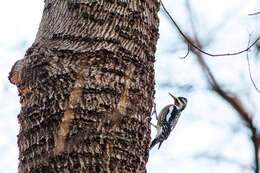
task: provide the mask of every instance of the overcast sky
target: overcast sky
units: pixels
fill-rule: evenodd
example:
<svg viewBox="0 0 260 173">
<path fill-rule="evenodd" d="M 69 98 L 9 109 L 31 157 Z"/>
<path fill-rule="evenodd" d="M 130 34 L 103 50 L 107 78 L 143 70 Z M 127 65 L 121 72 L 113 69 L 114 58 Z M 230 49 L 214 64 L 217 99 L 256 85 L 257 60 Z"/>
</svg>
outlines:
<svg viewBox="0 0 260 173">
<path fill-rule="evenodd" d="M 241 122 L 234 111 L 213 93 L 209 92 L 203 76 L 192 55 L 184 60 L 177 58 L 186 54 L 185 46 L 180 40 L 180 36 L 164 14 L 160 12 L 160 38 L 158 42 L 155 67 L 156 73 L 156 97 L 157 111 L 172 101 L 168 94 L 169 91 L 178 96 L 182 95 L 188 98 L 188 107 L 184 112 L 174 132 L 158 151 L 156 146 L 151 152 L 147 167 L 148 173 L 156 173 L 160 172 L 169 173 L 175 172 L 180 173 L 220 173 L 251 173 L 249 167 L 252 161 L 251 144 L 248 140 L 249 131 L 241 126 Z M 0 173 L 10 173 L 17 172 L 18 160 L 17 135 L 19 131 L 17 116 L 20 110 L 19 97 L 15 86 L 9 83 L 7 77 L 14 62 L 23 57 L 26 50 L 32 43 L 35 37 L 41 18 L 44 1 L 34 0 L 21 1 L 17 0 L 0 1 L 0 67 L 1 71 L 0 78 Z M 260 10 L 260 0 L 249 0 L 245 2 L 241 0 L 218 0 L 213 1 L 201 0 L 191 2 L 193 11 L 197 14 L 193 16 L 199 37 L 206 43 L 212 41 L 206 46 L 207 50 L 213 53 L 220 53 L 237 51 L 247 47 L 248 34 L 252 33 L 252 41 L 259 33 L 260 15 L 249 18 L 248 14 Z M 224 85 L 237 92 L 243 91 L 241 97 L 251 97 L 256 106 L 260 101 L 260 96 L 255 91 L 250 82 L 244 54 L 236 57 L 212 58 L 206 57 L 208 62 L 217 78 L 221 80 Z M 187 16 L 187 10 L 184 6 L 185 0 L 163 0 L 166 7 L 185 32 L 190 32 L 191 25 Z M 175 86 L 197 85 L 193 91 L 184 91 L 174 87 L 165 86 L 169 81 Z M 256 82 L 260 87 L 260 70 L 256 67 L 254 58 L 252 68 Z M 201 155 L 225 156 L 226 161 L 204 159 Z M 156 130 L 152 129 L 152 138 Z M 259 109 L 255 109 L 255 113 L 259 113 Z M 245 101 L 247 105 L 252 106 L 249 102 Z"/>
</svg>

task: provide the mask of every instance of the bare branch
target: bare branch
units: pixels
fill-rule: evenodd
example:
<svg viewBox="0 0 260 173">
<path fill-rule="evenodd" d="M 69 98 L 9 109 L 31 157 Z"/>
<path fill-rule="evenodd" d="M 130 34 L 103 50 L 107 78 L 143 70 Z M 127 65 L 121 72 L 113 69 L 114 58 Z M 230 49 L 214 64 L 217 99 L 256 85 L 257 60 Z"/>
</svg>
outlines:
<svg viewBox="0 0 260 173">
<path fill-rule="evenodd" d="M 256 15 L 260 14 L 260 12 L 256 12 L 256 13 L 247 14 L 251 16 L 253 15 Z"/>
<path fill-rule="evenodd" d="M 183 32 L 175 21 L 166 9 L 164 5 L 161 0 L 160 0 L 161 6 L 162 4 L 163 9 L 166 13 L 169 18 L 170 18 L 174 25 L 185 40 L 190 46 L 196 49 L 200 52 L 207 55 L 212 57 L 227 56 L 231 56 L 240 54 L 248 51 L 252 46 L 256 44 L 259 39 L 260 41 L 260 37 L 257 38 L 251 45 L 244 49 L 240 51 L 232 53 L 228 53 L 216 54 L 209 53 L 205 51 L 204 51 L 200 48 L 194 44 L 193 43 L 192 41 L 188 39 L 188 38 Z"/>
<path fill-rule="evenodd" d="M 195 47 L 191 47 L 191 51 L 195 54 L 198 61 L 201 66 L 201 67 L 205 74 L 209 84 L 214 92 L 215 92 L 227 102 L 228 102 L 230 106 L 232 106 L 234 110 L 238 113 L 239 117 L 242 119 L 246 126 L 251 132 L 251 140 L 253 144 L 254 152 L 254 171 L 255 173 L 259 173 L 259 147 L 260 135 L 257 131 L 257 127 L 254 124 L 253 119 L 250 112 L 239 97 L 238 97 L 233 93 L 232 92 L 223 90 L 216 79 L 215 78 L 209 67 L 205 61 L 202 55 L 203 52 L 197 51 Z M 195 44 L 200 46 L 198 47 L 202 47 L 198 38 L 197 34 L 194 32 L 194 39 L 189 36 L 185 36 L 190 40 Z M 192 9 L 188 8 L 189 13 L 191 13 L 191 10 Z M 250 75 L 251 75 L 250 65 L 249 67 Z M 191 22 L 193 22 L 192 18 L 190 17 Z M 249 60 L 249 58 L 247 55 L 247 59 Z M 253 80 L 252 78 L 252 82 L 254 83 Z M 247 50 L 247 54 L 248 56 L 248 52 Z M 191 14 L 189 15 L 192 16 Z"/>
<path fill-rule="evenodd" d="M 190 45 L 188 44 L 187 52 L 185 56 L 181 57 L 178 58 L 183 59 L 184 59 L 189 55 L 190 51 Z"/>
<path fill-rule="evenodd" d="M 246 55 L 248 68 L 250 79 L 254 87 L 259 94 L 260 92 L 260 91 L 256 85 L 253 79 L 252 75 L 251 68 L 249 60 L 249 52 L 248 50 Z M 249 37 L 248 46 L 250 42 L 250 36 L 249 34 Z"/>
<path fill-rule="evenodd" d="M 256 129 L 257 129 L 253 122 L 253 120 L 250 113 L 249 112 L 246 108 L 247 108 L 239 98 L 233 93 L 223 90 L 218 83 L 207 64 L 206 63 L 203 58 L 201 52 L 195 51 L 195 48 L 192 47 L 191 50 L 196 56 L 206 76 L 213 91 L 214 91 L 227 102 L 228 102 L 238 114 L 245 124 L 247 128 L 251 131 L 251 140 L 253 144 L 254 148 L 254 156 L 255 160 L 254 167 L 255 173 L 259 173 L 259 159 L 258 155 L 259 151 L 259 137 L 258 139 L 259 134 L 258 134 Z M 195 40 L 194 42 L 199 42 L 199 40 Z M 197 38 L 196 36 L 195 34 L 195 38 Z"/>
<path fill-rule="evenodd" d="M 246 108 L 246 107 L 238 97 L 233 93 L 228 92 L 223 90 L 219 85 L 216 80 L 214 76 L 211 72 L 209 68 L 203 59 L 200 52 L 196 51 L 193 50 L 195 49 L 191 49 L 197 56 L 199 62 L 202 67 L 202 68 L 207 76 L 209 83 L 214 91 L 221 97 L 231 105 L 235 111 L 237 111 L 238 114 L 252 134 L 251 135 L 251 139 L 254 146 L 254 151 L 255 165 L 254 163 L 255 169 L 255 173 L 258 173 L 259 171 L 259 160 L 258 156 L 259 150 L 259 144 L 257 136 L 258 136 L 257 132 L 256 127 L 253 122 L 251 115 Z"/>
</svg>

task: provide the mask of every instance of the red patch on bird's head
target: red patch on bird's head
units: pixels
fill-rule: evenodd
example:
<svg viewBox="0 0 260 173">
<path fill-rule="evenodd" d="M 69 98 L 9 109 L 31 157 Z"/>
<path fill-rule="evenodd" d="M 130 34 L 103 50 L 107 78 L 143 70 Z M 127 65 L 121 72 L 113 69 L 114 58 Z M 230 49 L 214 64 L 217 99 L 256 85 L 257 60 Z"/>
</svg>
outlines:
<svg viewBox="0 0 260 173">
<path fill-rule="evenodd" d="M 179 106 L 179 101 L 178 100 L 174 98 L 174 105 Z"/>
</svg>

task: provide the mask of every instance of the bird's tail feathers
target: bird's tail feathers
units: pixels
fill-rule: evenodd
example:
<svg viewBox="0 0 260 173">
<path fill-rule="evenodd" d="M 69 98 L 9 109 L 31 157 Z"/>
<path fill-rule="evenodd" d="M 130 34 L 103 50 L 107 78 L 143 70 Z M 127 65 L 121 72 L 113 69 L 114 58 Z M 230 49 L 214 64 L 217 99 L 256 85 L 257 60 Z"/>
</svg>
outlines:
<svg viewBox="0 0 260 173">
<path fill-rule="evenodd" d="M 158 147 L 158 151 L 161 146 L 162 142 L 160 142 Z"/>
<path fill-rule="evenodd" d="M 152 142 L 150 148 L 150 150 L 159 142 L 159 140 L 158 142 L 159 138 L 155 138 Z"/>
</svg>

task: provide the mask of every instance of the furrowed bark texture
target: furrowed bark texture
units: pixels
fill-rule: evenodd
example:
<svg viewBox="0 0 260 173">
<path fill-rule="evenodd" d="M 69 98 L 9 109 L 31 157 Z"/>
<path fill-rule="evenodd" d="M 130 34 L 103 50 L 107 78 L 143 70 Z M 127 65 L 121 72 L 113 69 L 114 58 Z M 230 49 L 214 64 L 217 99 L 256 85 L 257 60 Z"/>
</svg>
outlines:
<svg viewBox="0 0 260 173">
<path fill-rule="evenodd" d="M 150 114 L 153 102 L 154 88 L 154 64 L 159 21 L 157 15 L 159 4 L 156 0 L 72 0 L 68 1 L 56 0 L 46 0 L 42 20 L 34 43 L 27 51 L 24 58 L 16 62 L 11 71 L 9 77 L 10 81 L 17 86 L 20 95 L 21 109 L 18 118 L 20 125 L 20 131 L 18 136 L 19 156 L 19 172 L 104 172 L 146 172 L 145 166 L 149 157 L 150 134 Z"/>
</svg>

